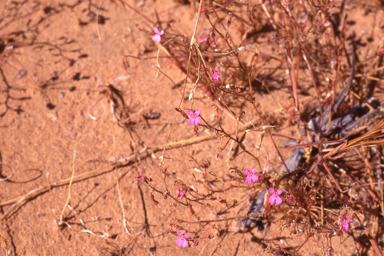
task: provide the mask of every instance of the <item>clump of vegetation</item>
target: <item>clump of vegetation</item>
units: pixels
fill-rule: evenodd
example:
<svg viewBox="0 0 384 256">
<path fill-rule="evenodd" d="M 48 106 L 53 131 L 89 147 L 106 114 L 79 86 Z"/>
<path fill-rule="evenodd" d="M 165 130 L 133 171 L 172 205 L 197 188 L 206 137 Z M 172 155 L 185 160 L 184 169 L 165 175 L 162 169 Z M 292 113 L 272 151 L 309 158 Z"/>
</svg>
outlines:
<svg viewBox="0 0 384 256">
<path fill-rule="evenodd" d="M 224 177 L 220 177 L 210 170 L 210 163 L 199 161 L 184 151 L 186 157 L 191 159 L 194 180 L 186 180 L 182 177 L 176 178 L 168 171 L 169 165 L 164 159 L 164 150 L 172 145 L 167 140 L 159 160 L 159 169 L 164 183 L 161 187 L 151 185 L 151 173 L 136 178 L 151 188 L 151 199 L 156 204 L 170 205 L 174 212 L 168 233 L 179 236 L 176 245 L 181 247 L 196 246 L 228 231 L 232 221 L 237 223 L 237 232 L 247 232 L 255 226 L 267 233 L 269 229 L 288 230 L 289 234 L 302 237 L 301 244 L 281 246 L 271 241 L 263 241 L 265 251 L 275 255 L 297 254 L 305 243 L 316 243 L 326 255 L 332 255 L 331 237 L 346 233 L 355 237 L 366 237 L 377 255 L 382 255 L 378 244 L 379 226 L 384 213 L 382 176 L 383 146 L 383 104 L 377 96 L 382 68 L 377 60 L 384 54 L 384 47 L 364 57 L 355 53 L 353 47 L 346 47 L 346 35 L 348 31 L 348 15 L 340 18 L 341 3 L 328 0 L 305 1 L 264 1 L 257 3 L 245 3 L 241 1 L 193 1 L 198 17 L 190 38 L 179 35 L 168 26 L 154 27 L 155 34 L 152 39 L 158 47 L 158 57 L 164 55 L 171 59 L 172 63 L 186 74 L 183 86 L 184 93 L 176 110 L 182 118 L 188 119 L 189 127 L 197 137 L 192 142 L 203 141 L 206 137 L 198 137 L 202 130 L 208 132 L 220 142 L 217 152 L 218 157 L 225 149 L 236 147 L 237 152 L 225 160 L 229 167 Z M 273 90 L 288 90 L 291 95 L 291 104 L 285 106 L 285 120 L 288 124 L 297 126 L 298 133 L 291 137 L 298 138 L 294 146 L 284 148 L 295 148 L 290 158 L 284 159 L 281 148 L 277 146 L 276 137 L 283 135 L 276 132 L 276 126 L 285 121 L 275 120 L 262 111 L 257 97 Z M 254 192 L 254 199 L 247 215 L 238 215 L 239 201 L 229 199 L 232 191 Z M 261 156 L 260 150 L 265 143 L 273 143 L 275 155 L 279 157 L 282 164 L 278 170 L 263 168 L 263 164 L 270 161 Z M 212 98 L 212 107 L 216 117 L 213 122 L 206 117 L 210 114 L 195 107 L 195 95 L 198 90 Z M 254 164 L 250 171 L 244 166 L 232 166 L 230 162 L 241 154 L 246 155 Z M 244 136 L 254 133 L 260 139 L 257 149 L 246 148 L 242 141 Z M 243 121 L 246 113 L 238 106 L 251 106 L 255 119 L 248 123 Z M 203 220 L 199 214 L 205 208 L 212 209 L 217 218 Z M 190 217 L 180 214 L 179 206 L 189 210 Z M 224 118 L 231 119 L 230 129 L 223 125 Z M 158 64 L 158 73 L 164 72 Z M 186 141 L 177 145 L 190 143 Z"/>
</svg>

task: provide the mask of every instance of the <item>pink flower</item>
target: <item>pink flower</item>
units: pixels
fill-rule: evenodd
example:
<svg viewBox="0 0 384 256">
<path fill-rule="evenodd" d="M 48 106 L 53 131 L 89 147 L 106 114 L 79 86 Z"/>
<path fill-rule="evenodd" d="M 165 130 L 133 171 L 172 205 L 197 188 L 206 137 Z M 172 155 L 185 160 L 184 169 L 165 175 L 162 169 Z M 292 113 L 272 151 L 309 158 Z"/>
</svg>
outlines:
<svg viewBox="0 0 384 256">
<path fill-rule="evenodd" d="M 254 167 L 252 167 L 251 171 L 247 171 L 249 170 L 245 168 L 243 169 L 243 173 L 247 175 L 246 179 L 245 180 L 246 183 L 251 184 L 253 182 L 257 182 L 259 179 L 260 178 L 252 173 L 255 173 L 256 172 L 256 168 Z"/>
<path fill-rule="evenodd" d="M 141 170 L 141 175 L 136 177 L 135 176 L 135 181 L 140 180 L 144 180 L 145 178 L 142 171 Z"/>
<path fill-rule="evenodd" d="M 188 246 L 188 243 L 186 239 L 187 237 L 188 239 L 189 235 L 190 234 L 186 233 L 183 235 L 181 231 L 178 231 L 177 234 L 180 238 L 176 241 L 176 245 L 180 247 L 183 247 L 184 248 Z"/>
<path fill-rule="evenodd" d="M 190 119 L 188 121 L 189 124 L 192 125 L 196 125 L 200 124 L 201 120 L 197 117 L 200 115 L 200 110 L 198 109 L 197 108 L 193 114 L 192 110 L 188 110 L 187 112 L 190 117 Z"/>
<path fill-rule="evenodd" d="M 161 35 L 165 34 L 164 33 L 164 29 L 163 31 L 162 29 L 160 33 L 158 29 L 157 28 L 157 27 L 155 27 L 154 30 L 156 34 L 156 35 L 153 36 L 152 39 L 154 42 L 160 42 L 161 40 Z"/>
<path fill-rule="evenodd" d="M 213 47 L 216 47 L 218 43 L 217 42 L 216 38 L 211 39 L 210 37 L 209 42 Z"/>
<path fill-rule="evenodd" d="M 186 192 L 186 190 L 180 190 L 180 188 L 178 188 L 179 193 L 177 197 L 176 198 L 180 200 L 181 200 L 184 195 Z"/>
<path fill-rule="evenodd" d="M 333 23 L 330 22 L 323 21 L 322 24 L 326 27 L 332 26 L 330 25 Z"/>
<path fill-rule="evenodd" d="M 200 71 L 205 71 L 204 65 L 202 64 L 201 63 Z M 198 70 L 197 66 L 195 69 L 196 70 Z"/>
<path fill-rule="evenodd" d="M 197 36 L 200 38 L 200 42 L 203 42 L 207 40 L 207 35 L 205 35 L 205 31 L 202 36 Z"/>
<path fill-rule="evenodd" d="M 212 70 L 212 74 L 213 72 L 212 77 L 212 81 L 214 81 L 218 82 L 219 80 L 220 69 L 217 71 L 216 72 L 213 68 Z"/>
<path fill-rule="evenodd" d="M 201 12 L 204 12 L 206 9 L 203 7 L 201 7 Z M 198 12 L 198 11 L 199 10 L 195 11 Z"/>
<path fill-rule="evenodd" d="M 305 22 L 301 21 L 300 20 L 300 25 L 303 27 L 307 27 L 307 23 L 304 21 Z"/>
<path fill-rule="evenodd" d="M 348 232 L 349 224 L 349 223 L 351 220 L 351 218 L 347 219 L 344 219 L 343 215 L 342 218 L 341 229 L 339 230 L 345 230 L 343 231 Z"/>
<path fill-rule="evenodd" d="M 292 201 L 292 195 L 288 194 L 286 196 L 286 201 L 289 203 L 293 202 Z"/>
<path fill-rule="evenodd" d="M 278 196 L 283 192 L 281 191 L 283 190 L 279 189 L 275 192 L 274 188 L 271 187 L 269 190 L 269 193 L 272 194 L 268 200 L 268 201 L 271 205 L 275 204 L 278 205 L 282 203 L 282 199 Z"/>
</svg>

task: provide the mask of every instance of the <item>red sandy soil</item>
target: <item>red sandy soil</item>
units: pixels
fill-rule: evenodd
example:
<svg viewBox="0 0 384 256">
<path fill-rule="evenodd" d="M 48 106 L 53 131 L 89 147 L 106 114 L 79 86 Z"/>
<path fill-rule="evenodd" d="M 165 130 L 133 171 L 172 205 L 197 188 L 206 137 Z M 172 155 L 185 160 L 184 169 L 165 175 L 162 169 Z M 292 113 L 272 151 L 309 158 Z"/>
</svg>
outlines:
<svg viewBox="0 0 384 256">
<path fill-rule="evenodd" d="M 165 58 L 158 60 L 161 68 L 173 81 L 161 74 L 156 78 L 156 63 L 157 47 L 151 39 L 154 21 L 160 20 L 164 29 L 170 24 L 189 39 L 196 19 L 196 7 L 170 0 L 152 1 L 126 1 L 141 13 L 122 6 L 119 1 L 105 1 L 100 10 L 98 27 L 96 14 L 102 1 L 45 1 L 12 1 L 2 0 L 0 4 L 0 36 L 3 47 L 0 62 L 1 71 L 0 78 L 0 130 L 1 178 L 9 177 L 8 181 L 0 181 L 0 203 L 25 195 L 39 188 L 71 177 L 74 159 L 75 175 L 106 167 L 103 171 L 92 177 L 73 183 L 69 203 L 73 210 L 66 207 L 62 218 L 70 225 L 57 225 L 68 197 L 68 185 L 53 187 L 11 208 L 13 203 L 1 207 L 1 214 L 10 213 L 1 221 L 0 234 L 7 241 L 8 251 L 0 246 L 0 255 L 264 255 L 263 234 L 255 229 L 246 233 L 237 233 L 232 221 L 221 223 L 221 234 L 211 239 L 201 239 L 199 245 L 183 249 L 176 246 L 177 235 L 167 232 L 174 217 L 195 220 L 186 206 L 178 205 L 173 209 L 170 199 L 164 200 L 156 193 L 157 206 L 151 199 L 151 188 L 133 179 L 142 172 L 153 180 L 151 185 L 161 188 L 163 182 L 159 167 L 161 151 L 152 155 L 141 155 L 138 162 L 117 168 L 111 167 L 114 160 L 129 156 L 143 148 L 165 143 L 174 119 L 175 123 L 169 142 L 195 138 L 192 128 L 174 108 L 178 106 L 183 92 L 183 86 L 178 87 L 172 84 L 182 82 L 186 75 Z M 227 148 L 217 159 L 217 150 L 224 142 L 211 140 L 165 151 L 164 165 L 173 176 L 194 183 L 193 161 L 190 156 L 200 161 L 211 162 L 208 170 L 223 178 L 228 172 L 229 166 L 250 167 L 254 165 L 244 154 L 229 163 L 224 162 L 230 153 Z M 363 56 L 383 45 L 383 10 L 367 14 L 357 6 L 347 5 L 343 13 L 350 13 L 350 33 L 358 43 L 357 53 Z M 270 124 L 276 125 L 278 132 L 296 137 L 298 131 L 288 123 L 289 116 L 282 109 L 291 104 L 289 89 L 257 93 L 260 109 Z M 331 244 L 335 255 L 354 255 L 357 249 L 365 255 L 374 255 L 368 241 L 357 242 L 345 232 L 341 237 L 334 237 L 327 242 L 320 236 L 310 240 L 300 251 L 299 255 L 322 255 Z M 301 235 L 288 237 L 289 230 L 279 231 L 277 223 L 272 223 L 264 239 L 269 243 L 296 246 L 304 239 Z M 249 190 L 239 189 L 226 192 L 225 197 L 230 203 L 236 199 L 241 203 L 237 210 L 221 216 L 228 217 L 245 213 L 248 206 Z M 211 97 L 198 90 L 195 96 L 195 108 L 199 108 L 207 121 L 215 121 Z M 266 171 L 278 168 L 281 163 L 269 140 L 264 143 L 263 158 L 269 157 L 269 164 L 265 159 L 261 164 Z M 120 126 L 114 121 L 110 105 L 110 96 L 116 99 L 117 111 L 125 111 L 131 116 L 126 127 Z M 224 207 L 216 201 L 211 203 L 215 208 L 203 207 L 197 209 L 200 219 L 217 219 L 216 210 Z M 245 110 L 245 123 L 258 117 L 250 105 L 234 108 L 237 115 Z M 136 234 L 130 235 L 124 230 L 122 210 L 120 205 L 117 181 L 119 185 L 125 215 L 131 227 L 129 231 Z M 259 144 L 260 136 L 246 136 L 244 145 L 254 148 Z M 221 111 L 224 126 L 232 131 L 235 123 Z M 111 82 L 123 97 L 119 98 L 107 87 Z M 201 233 L 202 238 L 218 233 L 211 228 Z M 168 183 L 172 195 L 176 196 L 177 189 Z M 137 56 L 146 60 L 132 58 L 124 59 L 126 55 Z M 285 140 L 278 138 L 278 146 L 284 146 Z M 197 136 L 208 135 L 201 128 Z M 283 156 L 288 158 L 290 151 L 285 149 Z M 265 51 L 269 51 L 268 44 L 261 45 Z M 187 83 L 188 93 L 194 84 Z M 100 119 L 92 120 L 87 112 Z M 183 104 L 182 109 L 190 107 L 188 102 Z M 13 50 L 3 48 L 13 44 Z M 141 27 L 151 33 L 140 32 Z M 349 40 L 346 47 L 351 47 Z"/>
</svg>

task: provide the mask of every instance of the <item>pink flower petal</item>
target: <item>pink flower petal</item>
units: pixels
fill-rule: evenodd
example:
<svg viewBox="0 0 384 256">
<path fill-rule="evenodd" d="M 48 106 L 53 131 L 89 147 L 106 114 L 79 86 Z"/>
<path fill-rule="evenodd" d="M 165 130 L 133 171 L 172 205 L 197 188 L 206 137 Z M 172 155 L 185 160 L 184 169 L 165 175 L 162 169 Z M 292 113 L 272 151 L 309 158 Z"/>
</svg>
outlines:
<svg viewBox="0 0 384 256">
<path fill-rule="evenodd" d="M 272 206 L 275 202 L 275 197 L 272 195 L 268 200 L 268 201 Z"/>
<path fill-rule="evenodd" d="M 177 234 L 179 237 L 183 237 L 183 235 L 181 231 L 178 231 Z"/>
<path fill-rule="evenodd" d="M 186 190 L 180 190 L 178 187 L 178 192 L 179 190 L 177 198 L 178 198 L 180 201 L 186 192 Z"/>
<path fill-rule="evenodd" d="M 258 176 L 254 175 L 251 175 L 252 182 L 257 182 L 258 180 Z"/>
<path fill-rule="evenodd" d="M 256 168 L 254 167 L 252 167 L 251 172 L 251 173 L 255 173 L 256 172 Z"/>
<path fill-rule="evenodd" d="M 188 243 L 184 238 L 182 242 L 182 247 L 184 248 L 188 246 Z"/>
<path fill-rule="evenodd" d="M 181 238 L 177 240 L 176 243 L 177 246 L 181 247 L 183 244 L 184 239 L 182 238 Z"/>
<path fill-rule="evenodd" d="M 160 33 L 160 35 L 163 35 L 164 34 L 164 30 L 163 29 Z"/>
<path fill-rule="evenodd" d="M 272 186 L 269 190 L 269 193 L 274 194 L 275 192 L 273 187 Z"/>
<path fill-rule="evenodd" d="M 200 110 L 198 109 L 195 110 L 195 115 L 198 116 L 200 115 Z"/>
<path fill-rule="evenodd" d="M 216 38 L 211 39 L 210 37 L 209 42 L 212 46 L 216 47 L 217 43 L 217 42 Z"/>
<path fill-rule="evenodd" d="M 248 170 L 249 169 L 244 168 L 243 171 L 243 172 L 245 175 L 249 175 L 250 174 Z"/>
<path fill-rule="evenodd" d="M 197 117 L 196 116 L 194 120 L 195 124 L 196 125 L 200 124 L 201 120 Z"/>
<path fill-rule="evenodd" d="M 282 190 L 280 189 L 277 190 L 277 195 L 278 195 L 282 194 Z"/>
<path fill-rule="evenodd" d="M 192 110 L 187 110 L 187 114 L 191 117 L 193 116 L 193 114 Z"/>
<path fill-rule="evenodd" d="M 330 22 L 323 21 L 322 24 L 326 27 L 331 26 L 332 23 Z"/>
<path fill-rule="evenodd" d="M 197 36 L 200 38 L 201 42 L 203 42 L 207 40 L 207 36 L 205 35 L 205 31 L 202 36 Z"/>
<path fill-rule="evenodd" d="M 251 184 L 252 183 L 252 179 L 250 175 L 248 175 L 245 180 L 246 183 Z"/>
<path fill-rule="evenodd" d="M 339 230 L 345 230 L 345 232 L 348 232 L 349 226 L 349 222 L 351 221 L 351 217 L 350 219 L 345 219 L 342 215 L 341 219 L 342 221 L 341 225 L 341 229 Z"/>
<path fill-rule="evenodd" d="M 206 9 L 203 7 L 201 7 L 201 12 L 204 12 Z M 200 10 L 195 11 L 198 12 Z"/>
<path fill-rule="evenodd" d="M 154 35 L 152 38 L 152 40 L 156 42 L 160 42 L 161 41 L 161 37 L 158 35 Z"/>
<path fill-rule="evenodd" d="M 189 233 L 185 233 L 184 236 L 184 238 L 188 238 L 189 237 Z"/>
<path fill-rule="evenodd" d="M 144 180 L 145 179 L 142 171 L 140 175 L 140 176 L 135 177 L 136 182 L 138 180 Z"/>
<path fill-rule="evenodd" d="M 282 199 L 278 196 L 275 196 L 275 201 L 277 206 L 278 205 L 282 203 Z"/>
<path fill-rule="evenodd" d="M 194 118 L 190 118 L 188 121 L 188 124 L 193 125 L 194 125 Z"/>
<path fill-rule="evenodd" d="M 154 29 L 154 31 L 157 35 L 159 32 L 156 26 Z"/>
</svg>

